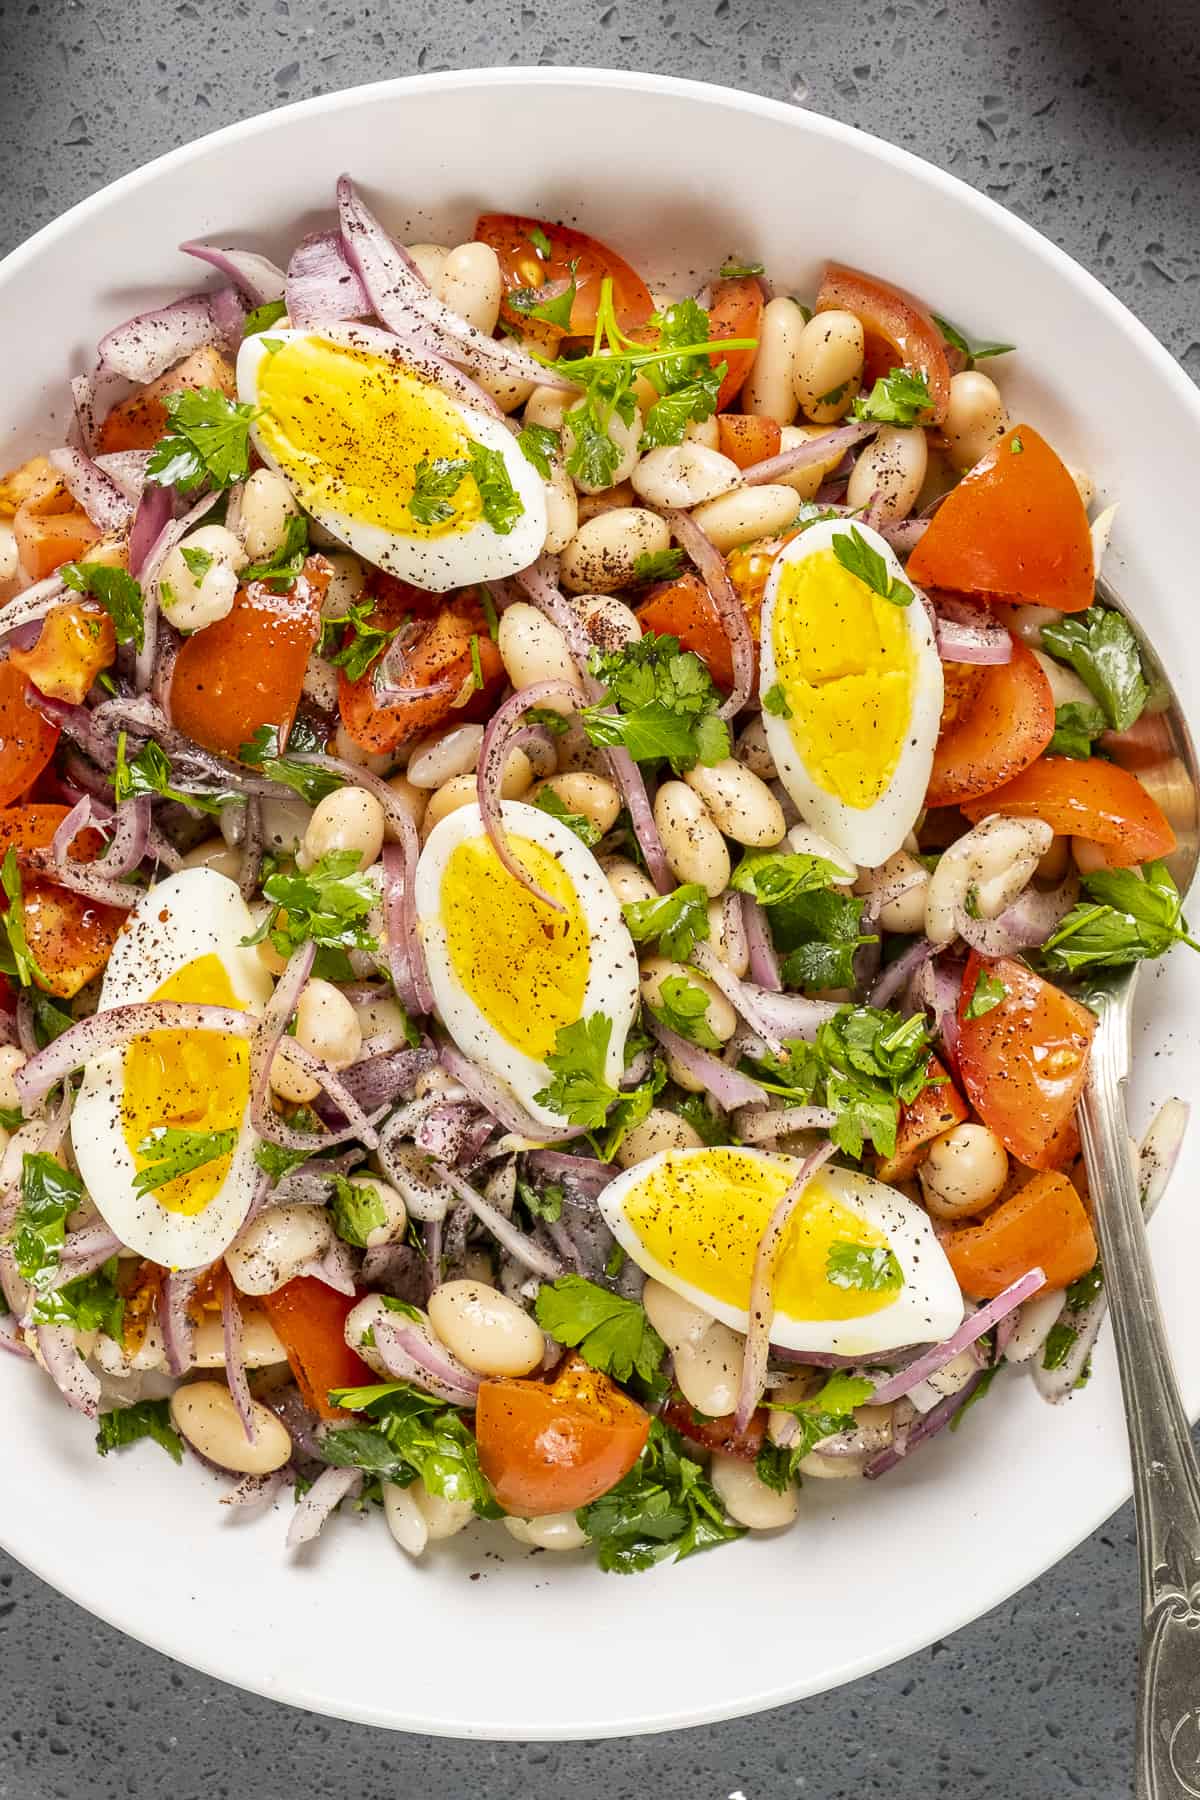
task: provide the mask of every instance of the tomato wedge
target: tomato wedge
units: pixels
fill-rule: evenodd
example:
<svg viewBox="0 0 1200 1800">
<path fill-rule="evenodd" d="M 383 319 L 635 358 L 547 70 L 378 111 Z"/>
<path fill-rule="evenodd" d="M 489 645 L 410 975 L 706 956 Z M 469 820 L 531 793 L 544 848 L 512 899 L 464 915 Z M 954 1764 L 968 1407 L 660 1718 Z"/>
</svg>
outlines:
<svg viewBox="0 0 1200 1800">
<path fill-rule="evenodd" d="M 945 416 L 949 398 L 950 370 L 941 333 L 924 303 L 908 292 L 869 273 L 831 261 L 824 266 L 815 311 L 842 310 L 856 315 L 863 325 L 866 349 L 863 387 L 866 391 L 876 378 L 901 365 L 923 372 L 933 402 L 929 421 L 939 424 Z"/>
<path fill-rule="evenodd" d="M 1047 747 L 1055 729 L 1055 707 L 1050 683 L 1029 648 L 1014 638 L 1012 661 L 973 670 L 978 679 L 971 686 L 969 704 L 957 707 L 951 721 L 938 738 L 927 793 L 927 806 L 959 805 L 979 795 L 989 795 L 1033 763 Z M 1003 810 L 989 800 L 985 811 Z"/>
<path fill-rule="evenodd" d="M 579 1509 L 609 1490 L 632 1468 L 646 1444 L 651 1417 L 609 1379 L 575 1356 L 564 1363 L 551 1383 L 528 1379 L 485 1380 L 481 1384 L 477 1404 L 476 1431 L 481 1469 L 506 1512 L 525 1517 Z"/>
<path fill-rule="evenodd" d="M 34 690 L 25 676 L 10 658 L 0 661 L 0 807 L 16 800 L 51 761 L 60 735 L 59 728 L 48 721 L 37 708 Z"/>
<path fill-rule="evenodd" d="M 43 579 L 64 563 L 84 556 L 101 535 L 98 529 L 78 506 L 55 470 L 48 464 L 29 484 L 13 516 L 13 528 L 21 565 L 32 581 Z"/>
<path fill-rule="evenodd" d="M 684 1438 L 710 1452 L 720 1452 L 753 1462 L 762 1446 L 767 1424 L 767 1410 L 760 1407 L 751 1416 L 746 1426 L 740 1430 L 736 1427 L 733 1414 L 708 1418 L 696 1413 L 689 1402 L 676 1390 L 662 1411 L 663 1422 L 678 1432 Z"/>
<path fill-rule="evenodd" d="M 203 746 L 234 758 L 262 726 L 275 727 L 280 745 L 285 743 L 297 710 L 309 656 L 320 631 L 320 605 L 332 571 L 323 558 L 311 557 L 286 593 L 273 593 L 270 582 L 254 581 L 239 589 L 231 613 L 187 638 L 178 652 L 171 683 L 172 723 Z"/>
<path fill-rule="evenodd" d="M 164 434 L 167 418 L 164 395 L 204 387 L 214 388 L 230 399 L 236 395 L 235 371 L 229 360 L 213 347 L 203 347 L 111 409 L 99 428 L 98 448 L 101 453 L 151 449 Z"/>
<path fill-rule="evenodd" d="M 901 1104 L 895 1151 L 891 1157 L 877 1157 L 875 1172 L 877 1179 L 889 1184 L 911 1178 L 928 1152 L 928 1147 L 933 1140 L 969 1117 L 969 1110 L 957 1088 L 936 1056 L 931 1056 L 926 1070 L 931 1085 L 925 1087 L 911 1105 Z"/>
<path fill-rule="evenodd" d="M 339 683 L 339 711 L 347 732 L 361 747 L 373 753 L 387 753 L 427 733 L 452 717 L 464 721 L 472 718 L 479 702 L 490 710 L 505 673 L 481 607 L 471 594 L 464 594 L 447 603 L 398 582 L 391 582 L 379 592 L 370 622 L 388 631 L 408 619 L 396 643 L 402 654 L 391 659 L 400 663 L 398 687 L 415 691 L 411 701 L 380 702 L 375 689 L 376 664 L 353 682 L 341 671 Z M 475 693 L 470 688 L 474 673 L 471 639 L 475 640 L 483 688 Z M 457 705 L 466 690 L 467 703 Z M 438 609 L 430 612 L 431 599 Z"/>
<path fill-rule="evenodd" d="M 717 283 L 713 290 L 709 311 L 709 335 L 711 339 L 738 338 L 759 339 L 765 301 L 759 281 L 754 277 L 736 277 Z M 723 359 L 728 365 L 718 394 L 718 413 L 727 409 L 737 397 L 752 368 L 758 349 L 750 348 L 710 354 L 710 361 L 715 368 Z"/>
<path fill-rule="evenodd" d="M 25 873 L 21 882 L 25 931 L 30 950 L 45 980 L 38 984 L 56 998 L 70 999 L 103 969 L 127 916 L 121 909 L 100 905 L 41 876 Z M 34 804 L 0 810 L 0 859 L 10 847 L 18 852 L 46 848 L 69 809 L 57 804 Z M 76 860 L 91 861 L 99 854 L 104 844 L 99 832 L 89 831 L 77 837 L 73 853 Z"/>
<path fill-rule="evenodd" d="M 1057 833 L 1089 839 L 1104 846 L 1110 866 L 1128 867 L 1169 855 L 1176 845 L 1175 833 L 1155 801 L 1133 773 L 1101 758 L 1077 759 L 1047 755 L 985 798 L 962 806 L 969 819 L 976 820 L 986 812 L 1002 812 L 1010 816 L 1041 818 Z"/>
<path fill-rule="evenodd" d="M 1089 1048 L 1096 1026 L 1094 1014 L 1012 957 L 986 963 L 973 951 L 966 966 L 959 1006 L 959 1070 L 966 1094 L 982 1120 L 993 1130 L 1019 1162 L 1033 1169 L 1056 1168 L 1070 1161 L 1078 1149 L 1072 1116 L 1086 1077 Z M 1004 986 L 1005 998 L 974 1020 L 965 1016 L 980 973 L 985 971 Z"/>
<path fill-rule="evenodd" d="M 521 290 L 536 289 L 568 279 L 574 262 L 576 289 L 566 331 L 549 326 L 555 337 L 587 335 L 593 333 L 602 280 L 607 276 L 612 283 L 614 309 L 619 327 L 628 333 L 647 322 L 654 310 L 653 298 L 638 273 L 620 256 L 600 240 L 571 228 L 519 215 L 483 214 L 476 220 L 474 240 L 489 244 L 498 256 L 506 296 Z M 528 313 L 512 307 L 506 299 L 502 307 L 503 316 L 516 326 L 530 323 Z"/>
<path fill-rule="evenodd" d="M 330 1419 L 348 1416 L 328 1400 L 330 1390 L 373 1384 L 377 1377 L 345 1341 L 345 1321 L 359 1297 L 340 1294 L 313 1276 L 300 1276 L 262 1298 L 261 1304 L 287 1353 L 288 1361 L 306 1404 L 322 1418 Z"/>
<path fill-rule="evenodd" d="M 1094 599 L 1095 569 L 1087 513 L 1069 471 L 1045 440 L 1028 424 L 1018 424 L 1004 434 L 941 503 L 908 560 L 908 574 L 918 585 L 1050 607 L 1066 612 L 1087 609 Z"/>
<path fill-rule="evenodd" d="M 27 651 L 11 650 L 9 660 L 45 695 L 78 705 L 82 703 L 99 673 L 115 660 L 116 636 L 112 618 L 102 607 L 82 601 L 56 606 L 44 620 L 35 645 Z"/>
<path fill-rule="evenodd" d="M 781 429 L 776 420 L 760 416 L 727 412 L 719 414 L 717 418 L 719 451 L 737 464 L 742 470 L 779 453 L 781 442 Z"/>
<path fill-rule="evenodd" d="M 688 573 L 652 591 L 636 612 L 644 630 L 677 637 L 682 650 L 694 652 L 706 664 L 715 683 L 728 691 L 733 685 L 732 655 L 728 638 L 707 587 L 697 576 Z"/>
<path fill-rule="evenodd" d="M 975 1224 L 955 1227 L 938 1235 L 962 1291 L 971 1299 L 984 1300 L 993 1298 L 1033 1267 L 1042 1267 L 1049 1289 L 1063 1289 L 1094 1266 L 1099 1252 L 1091 1223 L 1076 1189 L 1064 1173 L 1047 1169 L 1034 1177 Z"/>
</svg>

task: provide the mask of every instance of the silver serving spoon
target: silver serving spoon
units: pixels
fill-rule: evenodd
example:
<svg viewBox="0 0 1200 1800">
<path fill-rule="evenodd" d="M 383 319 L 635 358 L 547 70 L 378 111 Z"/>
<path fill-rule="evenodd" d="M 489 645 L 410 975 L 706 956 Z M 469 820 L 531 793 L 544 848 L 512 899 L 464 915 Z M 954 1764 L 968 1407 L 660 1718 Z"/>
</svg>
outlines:
<svg viewBox="0 0 1200 1800">
<path fill-rule="evenodd" d="M 1132 1004 L 1137 974 L 1136 964 L 1087 994 L 1099 1018 L 1078 1117 L 1112 1318 L 1130 1445 L 1139 1553 L 1142 1624 L 1136 1743 L 1136 1795 L 1139 1800 L 1200 1800 L 1200 1470 L 1176 1382 L 1152 1270 L 1125 1107 L 1124 1085 L 1130 1069 Z M 1099 598 L 1126 615 L 1139 640 L 1152 698 L 1147 712 L 1141 752 L 1136 772 L 1152 791 L 1176 832 L 1178 846 L 1169 861 L 1172 877 L 1186 896 L 1200 859 L 1197 806 L 1200 783 L 1196 753 L 1174 689 L 1137 622 L 1108 583 L 1098 583 Z"/>
</svg>

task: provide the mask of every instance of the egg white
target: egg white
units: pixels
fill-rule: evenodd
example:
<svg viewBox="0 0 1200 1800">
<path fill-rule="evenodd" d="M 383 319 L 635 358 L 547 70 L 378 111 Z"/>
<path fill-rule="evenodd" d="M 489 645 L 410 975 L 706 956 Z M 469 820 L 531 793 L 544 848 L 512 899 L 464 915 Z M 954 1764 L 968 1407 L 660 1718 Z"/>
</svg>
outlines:
<svg viewBox="0 0 1200 1800">
<path fill-rule="evenodd" d="M 847 1209 L 885 1236 L 902 1270 L 905 1282 L 888 1305 L 856 1319 L 809 1320 L 792 1317 L 777 1307 L 770 1332 L 770 1343 L 796 1351 L 868 1358 L 913 1343 L 944 1340 L 961 1324 L 965 1308 L 957 1281 L 924 1211 L 900 1192 L 862 1173 L 825 1165 L 816 1179 Z M 599 1207 L 613 1235 L 643 1271 L 743 1335 L 749 1328 L 748 1312 L 712 1296 L 660 1263 L 643 1242 L 625 1212 L 630 1195 L 652 1181 L 664 1164 L 709 1157 L 707 1148 L 661 1152 L 616 1177 L 599 1195 Z M 743 1147 L 733 1154 L 764 1167 L 778 1167 L 794 1177 L 802 1165 L 796 1157 Z"/>
<path fill-rule="evenodd" d="M 563 1117 L 538 1104 L 533 1096 L 551 1081 L 550 1068 L 511 1045 L 462 987 L 451 965 L 442 917 L 441 886 L 449 858 L 458 845 L 484 835 L 480 809 L 473 804 L 456 810 L 437 823 L 421 853 L 416 873 L 415 901 L 437 1013 L 459 1049 L 492 1072 L 540 1124 L 561 1128 Z M 589 966 L 580 1017 L 602 1012 L 613 1022 L 605 1068 L 606 1080 L 616 1088 L 624 1071 L 624 1045 L 639 1003 L 637 954 L 619 905 L 595 857 L 569 827 L 537 807 L 508 800 L 500 808 L 506 831 L 540 844 L 554 856 L 572 882 L 589 934 Z M 504 954 L 504 919 L 499 916 L 495 925 L 498 954 Z"/>
<path fill-rule="evenodd" d="M 433 537 L 409 537 L 313 503 L 295 469 L 277 459 L 254 424 L 249 432 L 259 456 L 287 482 L 300 505 L 331 533 L 363 559 L 426 591 L 442 592 L 479 581 L 504 578 L 528 567 L 542 553 L 547 529 L 546 491 L 540 475 L 521 451 L 506 423 L 495 415 L 463 406 L 446 393 L 441 396 L 457 413 L 468 436 L 500 454 L 525 510 L 507 534 L 500 534 L 481 516 L 467 529 Z M 259 407 L 258 370 L 272 352 L 269 343 L 327 342 L 363 351 L 376 359 L 392 363 L 418 379 L 430 380 L 430 366 L 420 353 L 392 335 L 368 326 L 340 324 L 313 331 L 286 328 L 244 338 L 237 359 L 237 386 L 241 402 Z"/>
<path fill-rule="evenodd" d="M 861 866 L 876 868 L 901 847 L 924 805 L 940 723 L 944 691 L 942 667 L 928 613 L 915 587 L 912 601 L 902 611 L 915 657 L 911 706 L 905 742 L 888 785 L 868 808 L 854 808 L 829 793 L 811 777 L 800 755 L 787 718 L 764 709 L 762 716 L 768 744 L 783 784 L 806 822 Z M 890 576 L 913 588 L 891 547 L 876 531 L 858 521 L 838 520 L 815 523 L 784 547 L 772 565 L 764 593 L 760 653 L 760 695 L 765 696 L 778 682 L 773 636 L 775 608 L 784 569 L 826 549 L 853 526 L 886 562 Z"/>
<path fill-rule="evenodd" d="M 256 1136 L 250 1126 L 248 1102 L 225 1180 L 204 1210 L 190 1217 L 160 1206 L 154 1192 L 139 1194 L 132 1185 L 138 1169 L 122 1131 L 121 1112 L 125 1049 L 89 1061 L 71 1119 L 72 1143 L 79 1171 L 92 1198 L 111 1230 L 132 1250 L 169 1268 L 197 1268 L 219 1258 L 240 1228 L 257 1185 Z M 98 1010 L 147 1001 L 172 974 L 196 959 L 213 953 L 220 959 L 242 1009 L 260 1014 L 272 991 L 272 979 L 256 952 L 239 941 L 254 931 L 254 922 L 236 883 L 211 868 L 181 870 L 150 889 L 131 912 L 106 967 Z"/>
</svg>

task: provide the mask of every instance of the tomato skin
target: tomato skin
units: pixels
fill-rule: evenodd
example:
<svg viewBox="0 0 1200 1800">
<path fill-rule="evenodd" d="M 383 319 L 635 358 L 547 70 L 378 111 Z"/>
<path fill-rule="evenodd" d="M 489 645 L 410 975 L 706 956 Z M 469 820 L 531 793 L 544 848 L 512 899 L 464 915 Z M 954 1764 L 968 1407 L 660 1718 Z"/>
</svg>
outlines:
<svg viewBox="0 0 1200 1800">
<path fill-rule="evenodd" d="M 10 846 L 18 851 L 49 848 L 55 831 L 71 810 L 65 805 L 41 801 L 0 809 L 0 860 Z M 76 835 L 72 849 L 72 860 L 93 861 L 101 852 L 105 843 L 99 831 L 89 828 Z"/>
<path fill-rule="evenodd" d="M 1048 1289 L 1063 1289 L 1094 1266 L 1099 1252 L 1091 1222 L 1073 1183 L 1061 1171 L 1043 1170 L 976 1223 L 953 1227 L 938 1236 L 963 1293 L 974 1300 L 992 1299 L 1031 1268 L 1042 1267 Z"/>
<path fill-rule="evenodd" d="M 713 289 L 709 312 L 709 335 L 711 339 L 734 338 L 759 338 L 765 301 L 759 281 L 754 277 L 738 277 L 718 282 Z M 750 373 L 757 351 L 757 347 L 710 354 L 710 363 L 716 368 L 722 360 L 728 365 L 720 387 L 717 406 L 718 414 L 728 409 L 736 398 Z"/>
<path fill-rule="evenodd" d="M 272 593 L 269 582 L 254 581 L 238 590 L 231 613 L 187 638 L 179 650 L 171 680 L 170 701 L 173 723 L 203 746 L 235 758 L 263 725 L 276 728 L 280 744 L 286 743 L 298 705 L 308 659 L 320 631 L 320 604 L 332 571 L 324 558 L 311 556 L 291 588 L 281 594 Z"/>
<path fill-rule="evenodd" d="M 926 1070 L 932 1084 L 925 1087 L 911 1105 L 901 1104 L 895 1153 L 890 1157 L 877 1157 L 875 1171 L 876 1179 L 890 1184 L 911 1178 L 925 1158 L 932 1140 L 969 1118 L 969 1110 L 958 1089 L 937 1057 L 931 1056 Z"/>
<path fill-rule="evenodd" d="M 715 684 L 729 691 L 733 684 L 732 656 L 728 638 L 707 588 L 699 577 L 687 572 L 672 581 L 655 588 L 637 610 L 637 616 L 644 630 L 677 637 L 682 650 L 694 652 L 706 664 Z"/>
<path fill-rule="evenodd" d="M 973 685 L 969 703 L 938 739 L 926 797 L 928 806 L 959 805 L 980 795 L 989 795 L 1035 762 L 1049 743 L 1055 728 L 1055 709 L 1052 688 L 1029 648 L 1014 638 L 1012 661 L 978 669 L 979 681 Z M 1003 810 L 989 800 L 986 812 Z"/>
<path fill-rule="evenodd" d="M 462 595 L 446 605 L 430 594 L 422 594 L 415 607 L 407 602 L 419 591 L 397 592 L 406 584 L 396 583 L 379 595 L 372 622 L 388 630 L 415 609 L 419 615 L 405 639 L 401 687 L 419 689 L 440 684 L 442 690 L 407 703 L 381 705 L 374 689 L 375 664 L 357 682 L 348 680 L 343 670 L 339 675 L 339 713 L 348 734 L 363 748 L 375 754 L 389 752 L 452 720 L 470 720 L 481 701 L 488 717 L 505 676 L 498 649 L 490 637 L 483 612 L 471 595 Z M 471 637 L 477 638 L 483 687 L 462 706 L 455 705 L 472 674 Z"/>
<path fill-rule="evenodd" d="M 938 424 L 944 419 L 949 401 L 950 371 L 942 336 L 925 304 L 907 291 L 866 272 L 832 261 L 825 264 L 816 301 L 815 311 L 844 310 L 859 318 L 864 328 L 866 351 L 863 386 L 866 391 L 876 378 L 901 365 L 923 372 L 933 402 L 928 422 Z"/>
<path fill-rule="evenodd" d="M 600 240 L 571 228 L 519 215 L 483 214 L 476 220 L 474 240 L 491 245 L 499 259 L 505 292 L 540 286 L 567 276 L 574 260 L 576 289 L 566 334 L 542 321 L 530 321 L 524 314 L 503 304 L 503 317 L 518 326 L 534 325 L 536 337 L 548 334 L 553 338 L 590 334 L 594 329 L 602 279 L 612 280 L 614 308 L 620 328 L 628 333 L 645 324 L 655 309 L 651 294 L 637 272 L 620 256 Z M 529 233 L 532 228 L 544 235 L 552 248 L 549 261 L 542 260 Z"/>
<path fill-rule="evenodd" d="M 718 450 L 743 469 L 778 454 L 781 444 L 781 428 L 775 420 L 755 415 L 726 412 L 717 415 Z"/>
<path fill-rule="evenodd" d="M 0 661 L 0 806 L 6 806 L 17 799 L 51 761 L 60 736 L 59 727 L 47 721 L 37 709 L 34 691 L 27 678 L 10 658 Z"/>
<path fill-rule="evenodd" d="M 138 390 L 111 410 L 98 430 L 98 453 L 151 449 L 164 434 L 167 422 L 164 395 L 204 387 L 214 388 L 230 399 L 236 396 L 236 384 L 232 364 L 215 348 L 206 346 L 192 353 L 176 366 Z"/>
<path fill-rule="evenodd" d="M 1098 758 L 1082 759 L 1045 756 L 982 801 L 963 806 L 964 813 L 974 820 L 993 810 L 1015 817 L 1035 817 L 1051 825 L 1056 834 L 1083 837 L 1103 845 L 1111 867 L 1129 867 L 1170 854 L 1176 843 L 1175 833 L 1151 796 L 1132 772 Z"/>
<path fill-rule="evenodd" d="M 696 1415 L 690 1403 L 676 1390 L 662 1411 L 662 1421 L 692 1443 L 709 1452 L 720 1452 L 753 1462 L 761 1448 L 766 1434 L 767 1410 L 761 1407 L 755 1410 L 746 1426 L 739 1432 L 734 1423 L 734 1415 L 706 1418 Z"/>
<path fill-rule="evenodd" d="M 100 606 L 80 601 L 57 606 L 45 617 L 36 642 L 29 651 L 11 650 L 9 660 L 45 695 L 76 705 L 82 703 L 99 673 L 115 660 L 116 638 L 112 617 Z"/>
<path fill-rule="evenodd" d="M 25 873 L 21 882 L 27 945 L 46 979 L 38 985 L 57 998 L 70 999 L 104 968 L 127 915 L 121 909 L 98 904 L 41 876 Z M 41 803 L 0 810 L 0 859 L 10 847 L 19 852 L 47 848 L 70 808 L 60 805 Z M 75 838 L 73 860 L 92 861 L 99 855 L 104 845 L 100 833 L 90 829 Z"/>
<path fill-rule="evenodd" d="M 1090 1011 L 1011 957 L 985 962 L 973 951 L 967 961 L 959 1005 L 959 1070 L 966 1095 L 985 1124 L 991 1128 L 1020 1163 L 1032 1169 L 1058 1168 L 1071 1160 L 1078 1149 L 1072 1116 L 1087 1076 L 1088 1056 L 1097 1021 Z M 1006 998 L 983 1015 L 972 1020 L 965 1015 L 981 971 L 1002 982 Z"/>
<path fill-rule="evenodd" d="M 482 1381 L 477 1401 L 476 1432 L 481 1469 L 505 1511 L 525 1518 L 579 1509 L 609 1490 L 631 1469 L 646 1445 L 651 1417 L 610 1380 L 577 1357 L 570 1357 L 550 1384 L 536 1379 L 490 1379 Z"/>
<path fill-rule="evenodd" d="M 45 468 L 36 471 L 25 486 L 22 498 L 14 513 L 12 522 L 21 564 L 32 581 L 43 579 L 65 562 L 83 557 L 102 534 L 76 503 L 58 474 L 47 462 Z"/>
<path fill-rule="evenodd" d="M 271 1324 L 286 1349 L 291 1368 L 306 1404 L 324 1420 L 349 1416 L 328 1401 L 329 1390 L 373 1384 L 378 1378 L 345 1342 L 345 1321 L 360 1296 L 340 1294 L 313 1276 L 299 1276 L 260 1300 Z"/>
<path fill-rule="evenodd" d="M 1028 424 L 1018 424 L 1005 433 L 945 497 L 908 559 L 908 575 L 920 585 L 1021 603 L 1037 604 L 1068 612 L 1086 609 L 1094 600 L 1095 569 L 1087 514 L 1069 471 L 1047 442 Z"/>
</svg>

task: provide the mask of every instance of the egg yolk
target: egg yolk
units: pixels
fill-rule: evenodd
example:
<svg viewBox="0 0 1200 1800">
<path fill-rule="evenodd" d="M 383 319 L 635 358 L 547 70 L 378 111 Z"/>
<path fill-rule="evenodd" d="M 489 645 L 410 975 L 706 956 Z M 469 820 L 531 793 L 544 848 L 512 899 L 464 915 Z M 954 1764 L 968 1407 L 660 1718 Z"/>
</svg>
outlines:
<svg viewBox="0 0 1200 1800">
<path fill-rule="evenodd" d="M 773 1211 L 796 1173 L 729 1149 L 716 1148 L 703 1157 L 670 1157 L 628 1192 L 624 1205 L 625 1216 L 647 1251 L 664 1268 L 711 1298 L 748 1311 L 756 1251 Z M 772 1283 L 776 1311 L 797 1320 L 839 1320 L 873 1313 L 894 1302 L 895 1292 L 871 1292 L 835 1286 L 826 1277 L 829 1250 L 837 1242 L 870 1249 L 886 1247 L 887 1239 L 839 1200 L 817 1175 L 803 1194 L 779 1249 Z"/>
<path fill-rule="evenodd" d="M 220 1131 L 241 1126 L 249 1094 L 249 1053 L 245 1041 L 216 1032 L 164 1030 L 152 1032 L 133 1040 L 124 1055 L 121 1117 L 123 1136 L 139 1172 L 150 1160 L 138 1153 L 138 1145 L 157 1128 L 172 1127 L 199 1132 Z M 148 998 L 236 1007 L 242 1003 L 219 956 L 209 953 L 181 967 Z M 227 1153 L 152 1190 L 152 1198 L 166 1211 L 191 1216 L 201 1213 L 219 1191 L 229 1171 L 233 1153 Z"/>
<path fill-rule="evenodd" d="M 909 727 L 915 676 L 915 658 L 905 609 L 879 597 L 839 562 L 831 549 L 823 549 L 782 567 L 773 611 L 772 642 L 778 680 L 790 710 L 789 730 L 807 774 L 819 788 L 850 807 L 863 810 L 876 803 L 894 775 Z"/>
<path fill-rule="evenodd" d="M 265 410 L 255 426 L 265 446 L 294 483 L 303 507 L 315 513 L 332 513 L 413 538 L 431 538 L 469 529 L 481 514 L 480 490 L 464 468 L 471 441 L 457 409 L 439 390 L 396 361 L 317 338 L 285 340 L 259 363 L 256 379 L 259 402 Z M 459 465 L 458 471 L 446 470 L 435 494 L 437 518 L 415 517 L 410 509 L 420 463 L 440 460 Z"/>
<path fill-rule="evenodd" d="M 509 849 L 538 885 L 565 909 L 559 914 L 549 909 L 505 870 L 486 835 L 459 843 L 448 858 L 440 889 L 441 913 L 451 970 L 475 1005 L 506 1042 L 535 1061 L 543 1061 L 554 1048 L 558 1029 L 581 1016 L 589 969 L 589 933 L 572 881 L 553 854 L 532 840 L 509 833 Z"/>
</svg>

